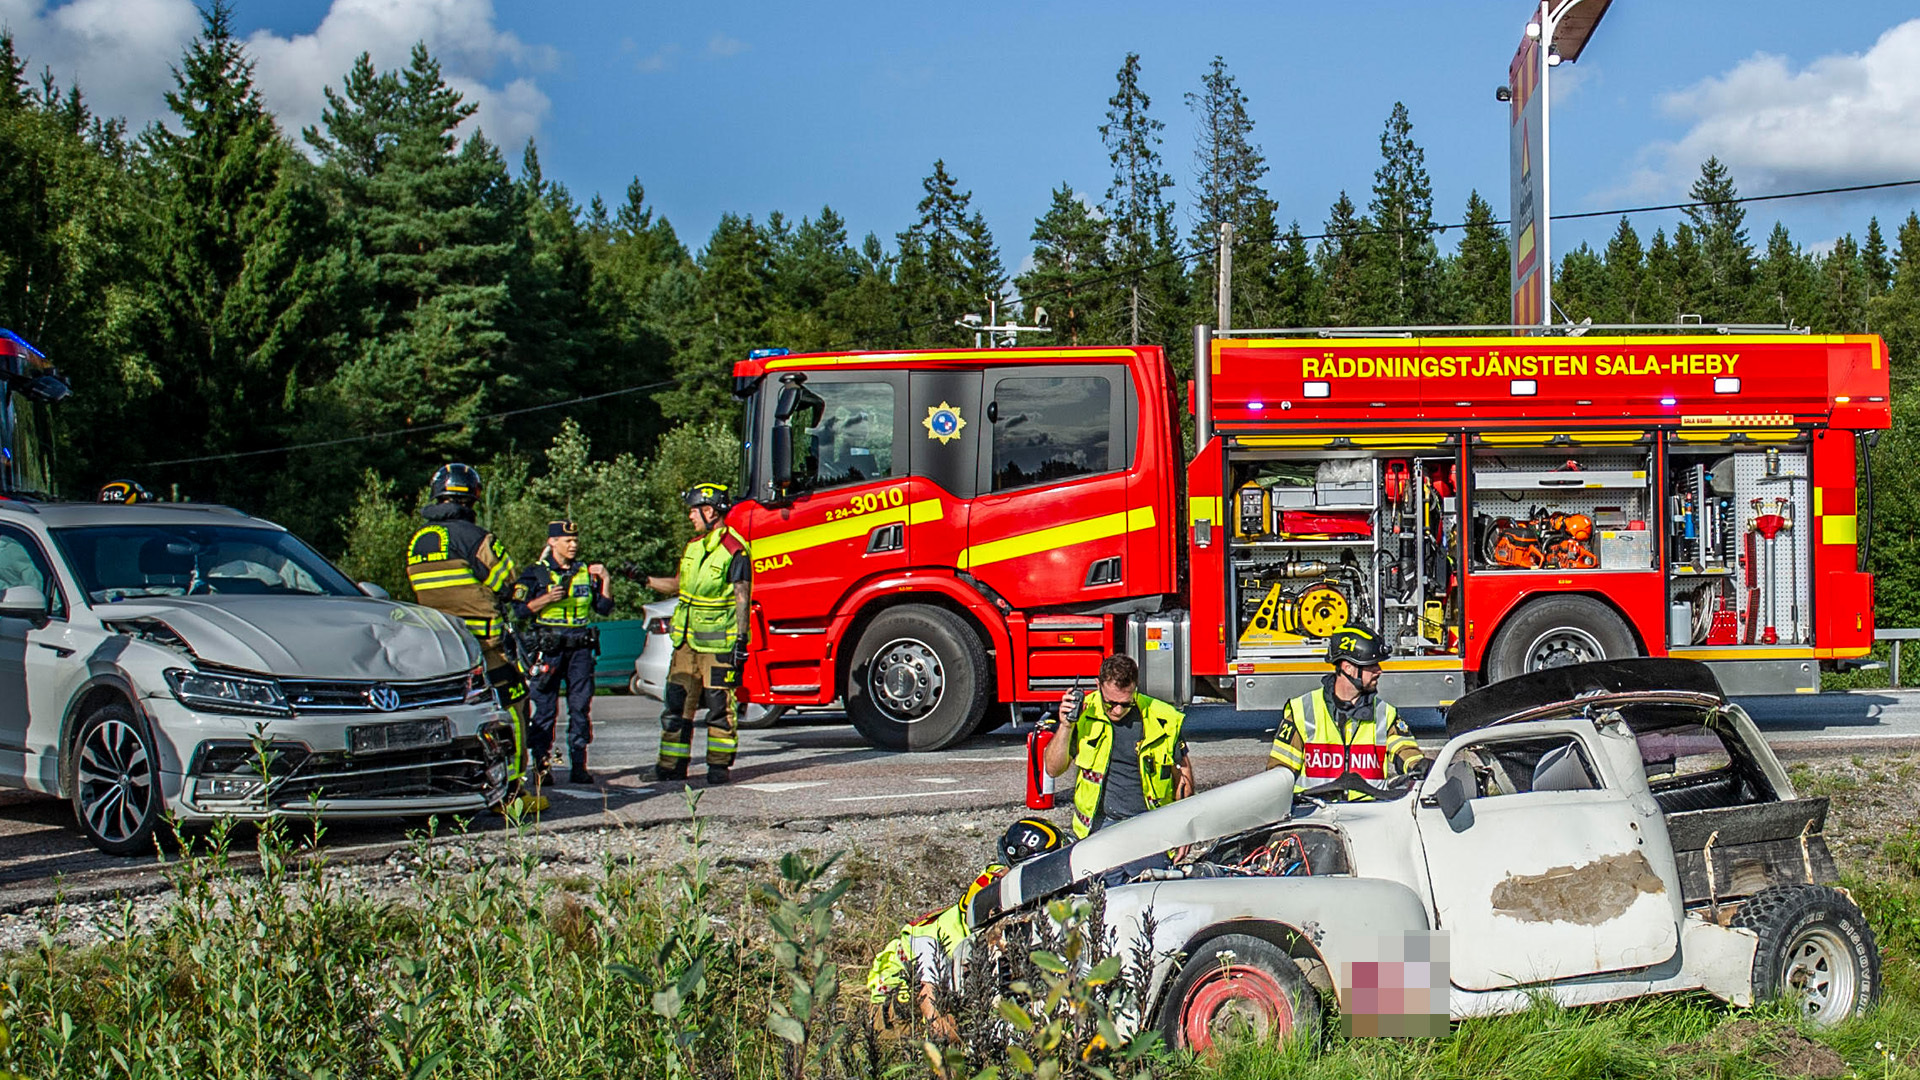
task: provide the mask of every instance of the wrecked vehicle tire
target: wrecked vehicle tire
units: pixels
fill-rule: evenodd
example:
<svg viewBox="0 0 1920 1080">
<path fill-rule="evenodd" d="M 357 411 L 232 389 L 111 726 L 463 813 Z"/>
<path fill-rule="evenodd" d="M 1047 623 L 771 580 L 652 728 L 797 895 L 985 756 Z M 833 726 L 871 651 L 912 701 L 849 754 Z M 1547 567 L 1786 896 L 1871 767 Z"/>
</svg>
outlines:
<svg viewBox="0 0 1920 1080">
<path fill-rule="evenodd" d="M 1291 957 L 1269 941 L 1246 935 L 1230 934 L 1211 939 L 1185 962 L 1162 1004 L 1160 1030 L 1167 1045 L 1175 1049 L 1190 1049 L 1203 1054 L 1225 1049 L 1227 1044 L 1243 1039 L 1264 1045 L 1276 1045 L 1300 1039 L 1311 1049 L 1319 1045 L 1323 1024 L 1320 998 Z"/>
<path fill-rule="evenodd" d="M 1759 937 L 1752 968 L 1752 988 L 1756 1002 L 1778 995 L 1790 1000 L 1804 1019 L 1826 1027 L 1865 1013 L 1881 994 L 1880 957 L 1871 928 L 1857 906 L 1843 892 L 1827 886 L 1800 884 L 1774 887 L 1760 891 L 1735 914 L 1731 926 L 1753 930 Z"/>
</svg>

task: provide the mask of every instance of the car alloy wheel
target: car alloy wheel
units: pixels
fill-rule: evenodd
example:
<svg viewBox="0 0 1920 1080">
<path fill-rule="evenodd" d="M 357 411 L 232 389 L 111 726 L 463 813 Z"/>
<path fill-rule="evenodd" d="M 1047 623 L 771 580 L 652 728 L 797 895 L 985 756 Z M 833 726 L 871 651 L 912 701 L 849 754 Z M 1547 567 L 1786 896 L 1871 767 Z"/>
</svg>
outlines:
<svg viewBox="0 0 1920 1080">
<path fill-rule="evenodd" d="M 159 817 L 160 803 L 155 756 L 150 737 L 128 708 L 117 704 L 96 711 L 84 723 L 74 757 L 74 803 L 80 825 L 98 847 L 112 854 L 130 854 L 146 848 Z"/>
</svg>

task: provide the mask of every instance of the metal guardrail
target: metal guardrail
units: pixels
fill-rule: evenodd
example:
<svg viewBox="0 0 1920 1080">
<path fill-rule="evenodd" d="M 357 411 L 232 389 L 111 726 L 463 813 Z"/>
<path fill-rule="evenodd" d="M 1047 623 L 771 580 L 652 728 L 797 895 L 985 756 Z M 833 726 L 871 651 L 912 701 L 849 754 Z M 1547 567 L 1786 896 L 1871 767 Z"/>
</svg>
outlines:
<svg viewBox="0 0 1920 1080">
<path fill-rule="evenodd" d="M 1901 684 L 1902 658 L 1902 645 L 1905 641 L 1920 640 L 1920 628 L 1882 628 L 1875 631 L 1875 640 L 1883 640 L 1892 642 L 1891 651 L 1890 682 L 1891 688 L 1899 688 Z"/>
</svg>

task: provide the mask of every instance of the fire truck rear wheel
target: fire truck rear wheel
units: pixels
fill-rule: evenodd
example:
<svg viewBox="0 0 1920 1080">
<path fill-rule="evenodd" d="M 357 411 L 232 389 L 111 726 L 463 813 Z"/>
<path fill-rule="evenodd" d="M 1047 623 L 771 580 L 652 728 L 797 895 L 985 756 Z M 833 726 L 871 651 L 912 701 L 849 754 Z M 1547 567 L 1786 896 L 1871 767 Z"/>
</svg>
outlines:
<svg viewBox="0 0 1920 1080">
<path fill-rule="evenodd" d="M 972 735 L 986 708 L 990 680 L 984 647 L 963 619 L 945 609 L 910 604 L 884 611 L 867 626 L 851 658 L 845 694 L 846 709 L 853 724 L 871 743 L 889 750 L 937 751 Z"/>
<path fill-rule="evenodd" d="M 1610 607 L 1592 598 L 1580 596 L 1549 596 L 1530 601 L 1509 617 L 1494 637 L 1487 652 L 1487 678 L 1490 683 L 1542 669 L 1578 663 L 1636 656 L 1640 652 L 1631 631 Z"/>
</svg>

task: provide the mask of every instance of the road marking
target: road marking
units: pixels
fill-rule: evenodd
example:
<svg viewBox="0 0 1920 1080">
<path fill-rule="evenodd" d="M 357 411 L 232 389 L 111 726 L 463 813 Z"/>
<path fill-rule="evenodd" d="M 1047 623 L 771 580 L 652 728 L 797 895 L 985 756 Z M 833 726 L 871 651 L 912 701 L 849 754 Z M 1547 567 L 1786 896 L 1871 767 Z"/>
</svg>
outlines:
<svg viewBox="0 0 1920 1080">
<path fill-rule="evenodd" d="M 963 763 L 992 762 L 1006 762 L 1019 761 L 1023 762 L 1027 759 L 1025 754 L 1018 755 L 983 757 L 962 757 L 950 759 L 956 762 Z"/>
<path fill-rule="evenodd" d="M 958 783 L 955 779 L 944 777 L 922 777 L 918 778 L 913 778 L 918 782 L 928 784 L 944 785 Z"/>
<path fill-rule="evenodd" d="M 827 785 L 829 781 L 810 781 L 808 782 L 763 782 L 739 784 L 734 786 L 745 789 L 775 793 L 782 793 Z"/>
<path fill-rule="evenodd" d="M 959 789 L 957 790 L 944 790 L 861 796 L 837 797 L 829 800 L 835 802 L 845 802 L 922 797 L 984 793 L 988 793 L 988 789 Z"/>
</svg>

